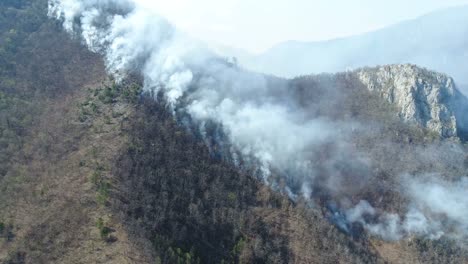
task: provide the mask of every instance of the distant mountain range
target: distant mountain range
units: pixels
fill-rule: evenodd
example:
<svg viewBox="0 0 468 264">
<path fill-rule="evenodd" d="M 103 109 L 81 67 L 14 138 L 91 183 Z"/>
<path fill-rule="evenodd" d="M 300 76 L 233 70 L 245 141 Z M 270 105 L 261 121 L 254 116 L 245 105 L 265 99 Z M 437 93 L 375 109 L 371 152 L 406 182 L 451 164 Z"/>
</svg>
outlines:
<svg viewBox="0 0 468 264">
<path fill-rule="evenodd" d="M 463 84 L 468 84 L 468 6 L 461 6 L 437 11 L 413 20 L 409 20 L 380 30 L 360 35 L 344 38 L 318 42 L 308 42 L 290 41 L 278 44 L 260 55 L 251 55 L 242 51 L 225 48 L 221 48 L 223 55 L 237 57 L 239 63 L 248 69 L 284 77 L 292 77 L 324 72 L 338 72 L 361 67 L 400 63 L 411 63 L 449 74 L 454 77 L 458 85 Z"/>
</svg>

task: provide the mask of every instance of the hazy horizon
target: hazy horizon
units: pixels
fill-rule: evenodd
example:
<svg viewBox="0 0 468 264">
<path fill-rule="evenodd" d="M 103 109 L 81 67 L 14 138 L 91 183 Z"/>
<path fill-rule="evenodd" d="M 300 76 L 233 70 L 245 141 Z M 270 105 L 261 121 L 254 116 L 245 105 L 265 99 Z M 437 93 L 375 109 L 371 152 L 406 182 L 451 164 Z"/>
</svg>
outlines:
<svg viewBox="0 0 468 264">
<path fill-rule="evenodd" d="M 244 0 L 228 0 L 221 3 L 213 0 L 203 0 L 195 2 L 187 0 L 178 0 L 170 2 L 158 0 L 136 0 L 141 4 L 153 10 L 166 18 L 178 28 L 192 36 L 213 46 L 224 46 L 249 52 L 255 54 L 261 53 L 278 44 L 287 41 L 295 41 L 306 42 L 321 41 L 358 35 L 377 30 L 439 10 L 455 6 L 468 4 L 468 0 L 450 0 L 446 1 L 430 0 L 426 1 L 418 0 L 410 2 L 400 0 L 388 2 L 364 0 L 358 1 L 354 0 L 350 1 L 335 0 L 324 2 L 299 0 L 289 1 L 278 0 L 274 1 L 259 0 L 254 3 Z M 264 10 L 260 14 L 258 10 Z"/>
</svg>

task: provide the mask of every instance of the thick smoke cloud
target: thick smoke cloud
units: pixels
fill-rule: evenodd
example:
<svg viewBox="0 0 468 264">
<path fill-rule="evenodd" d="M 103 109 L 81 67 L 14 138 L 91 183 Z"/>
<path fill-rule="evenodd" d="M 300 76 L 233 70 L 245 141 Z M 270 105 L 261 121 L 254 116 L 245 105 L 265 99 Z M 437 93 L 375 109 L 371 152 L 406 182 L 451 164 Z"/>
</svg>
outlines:
<svg viewBox="0 0 468 264">
<path fill-rule="evenodd" d="M 306 172 L 308 165 L 301 154 L 317 142 L 323 142 L 334 135 L 334 125 L 324 120 L 307 120 L 290 105 L 282 101 L 268 89 L 264 76 L 244 72 L 218 59 L 202 46 L 176 31 L 167 21 L 137 6 L 130 1 L 50 1 L 50 15 L 64 20 L 64 28 L 75 33 L 76 20 L 80 20 L 81 26 L 78 30 L 89 48 L 94 51 L 103 53 L 106 59 L 108 70 L 119 77 L 126 73 L 137 70 L 144 75 L 145 89 L 155 92 L 164 91 L 169 103 L 176 109 L 184 101 L 184 107 L 193 119 L 202 124 L 211 120 L 221 124 L 234 145 L 243 155 L 256 158 L 262 165 L 262 174 L 266 180 L 270 173 L 270 166 L 274 163 L 277 170 L 284 171 Z M 115 10 L 126 11 L 116 13 Z"/>
<path fill-rule="evenodd" d="M 109 72 L 120 80 L 130 73 L 140 73 L 144 79 L 144 90 L 156 93 L 163 92 L 175 115 L 181 112 L 188 115 L 198 127 L 200 135 L 207 135 L 210 122 L 218 124 L 227 138 L 227 150 L 234 163 L 239 163 L 239 159 L 255 162 L 260 168 L 259 175 L 274 188 L 278 188 L 280 180 L 286 182 L 285 190 L 293 200 L 303 197 L 313 203 L 312 198 L 320 195 L 322 189 L 332 196 L 353 196 L 369 186 L 371 160 L 365 154 L 353 152 L 349 139 L 352 133 L 364 133 L 364 126 L 354 122 L 334 121 L 327 118 L 310 117 L 288 91 L 288 84 L 283 79 L 272 83 L 263 75 L 246 72 L 215 56 L 201 44 L 180 33 L 165 19 L 137 5 L 132 0 L 49 0 L 49 15 L 63 21 L 64 28 L 71 33 L 79 36 L 92 51 L 103 54 Z M 359 223 L 371 233 L 389 240 L 397 240 L 411 234 L 424 235 L 434 238 L 440 237 L 443 221 L 449 221 L 462 230 L 468 217 L 457 210 L 467 211 L 468 201 L 463 196 L 463 189 L 468 183 L 464 180 L 456 184 L 433 181 L 429 182 L 409 180 L 401 192 L 409 197 L 410 205 L 402 217 L 396 213 L 388 213 L 373 207 L 365 200 L 354 205 L 350 200 L 337 206 L 328 204 L 330 211 L 336 214 L 329 218 L 346 232 L 352 232 L 351 225 Z M 323 156 L 317 149 L 326 144 L 333 144 L 334 152 L 325 160 L 321 161 L 320 170 L 314 161 Z M 350 172 L 343 174 L 337 167 Z"/>
</svg>

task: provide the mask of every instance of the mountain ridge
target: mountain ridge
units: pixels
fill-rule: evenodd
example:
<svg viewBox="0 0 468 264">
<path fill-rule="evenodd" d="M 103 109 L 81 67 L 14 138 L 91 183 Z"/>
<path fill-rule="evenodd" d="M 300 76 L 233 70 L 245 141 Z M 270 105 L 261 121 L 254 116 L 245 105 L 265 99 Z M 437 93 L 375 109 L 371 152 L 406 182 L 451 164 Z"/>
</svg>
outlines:
<svg viewBox="0 0 468 264">
<path fill-rule="evenodd" d="M 367 66 L 371 67 L 380 65 L 410 63 L 418 65 L 451 75 L 457 82 L 466 83 L 468 75 L 464 67 L 468 54 L 466 47 L 467 41 L 464 36 L 468 34 L 468 6 L 462 6 L 445 9 L 428 14 L 415 19 L 406 21 L 375 31 L 360 35 L 318 42 L 300 42 L 296 41 L 279 44 L 259 55 L 243 56 L 238 57 L 240 64 L 251 70 L 268 73 L 284 77 L 290 77 L 314 73 L 331 72 L 338 72 Z M 228 50 L 226 56 L 236 56 L 235 51 L 230 54 Z"/>
</svg>

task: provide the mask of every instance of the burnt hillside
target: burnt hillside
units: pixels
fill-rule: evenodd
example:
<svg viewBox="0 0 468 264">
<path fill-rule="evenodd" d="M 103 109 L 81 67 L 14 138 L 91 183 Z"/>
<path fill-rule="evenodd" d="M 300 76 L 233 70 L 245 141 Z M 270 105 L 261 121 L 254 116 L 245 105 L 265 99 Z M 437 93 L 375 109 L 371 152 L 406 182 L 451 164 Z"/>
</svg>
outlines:
<svg viewBox="0 0 468 264">
<path fill-rule="evenodd" d="M 220 160 L 213 159 L 202 142 L 188 134 L 174 122 L 166 108 L 144 97 L 138 100 L 137 94 L 139 90 L 137 85 L 121 87 L 113 84 L 106 76 L 99 56 L 92 54 L 62 31 L 57 23 L 46 20 L 46 1 L 2 2 L 1 20 L 9 23 L 2 23 L 2 93 L 2 162 L 0 223 L 1 229 L 0 259 L 7 263 L 74 263 L 78 262 L 149 263 L 159 260 L 168 264 L 183 259 L 188 262 L 211 263 L 240 261 L 264 263 L 337 259 L 378 259 L 367 244 L 350 240 L 316 213 L 308 213 L 319 219 L 321 225 L 311 226 L 303 209 L 297 208 L 284 196 L 272 193 L 255 179 Z M 332 245 L 337 241 L 352 249 L 352 253 L 344 253 Z M 313 232 L 303 236 L 301 226 L 309 227 Z M 311 249 L 305 254 L 301 253 L 304 246 Z M 324 238 L 312 240 L 313 234 Z M 300 243 L 304 239 L 310 240 L 306 245 Z"/>
<path fill-rule="evenodd" d="M 289 95 L 310 113 L 310 117 L 321 116 L 336 120 L 354 119 L 381 125 L 370 133 L 352 135 L 353 143 L 357 150 L 371 153 L 375 161 L 369 180 L 380 188 L 348 189 L 337 193 L 327 189 L 329 157 L 341 150 L 333 145 L 321 146 L 311 154 L 321 172 L 314 195 L 315 206 L 302 199 L 291 199 L 281 187 L 272 189 L 256 177 L 256 168 L 239 169 L 232 162 L 231 157 L 220 155 L 222 148 L 214 139 L 208 147 L 204 138 L 176 120 L 163 97 L 143 92 L 139 78 L 130 78 L 119 84 L 107 75 L 101 56 L 91 53 L 76 39 L 62 31 L 60 23 L 47 19 L 47 0 L 1 1 L 0 11 L 0 262 L 5 263 L 419 263 L 423 262 L 446 263 L 466 262 L 468 254 L 450 239 L 430 240 L 423 237 L 393 242 L 386 242 L 363 231 L 361 225 L 352 226 L 351 231 L 361 231 L 358 236 L 340 228 L 329 205 L 344 195 L 355 200 L 364 199 L 375 201 L 375 206 L 398 212 L 404 207 L 405 198 L 393 189 L 396 174 L 407 167 L 415 172 L 431 171 L 434 167 L 448 175 L 465 170 L 468 163 L 447 163 L 436 155 L 433 160 L 419 160 L 415 148 L 435 143 L 445 144 L 424 128 L 403 123 L 393 115 L 394 108 L 363 87 L 354 76 L 348 74 L 328 75 L 298 78 L 288 82 Z M 341 166 L 338 171 L 351 184 L 361 171 L 353 167 Z M 387 148 L 388 157 L 382 154 L 382 148 Z M 287 81 L 271 79 L 271 84 Z M 344 92 L 337 101 L 336 92 Z"/>
</svg>

